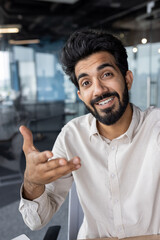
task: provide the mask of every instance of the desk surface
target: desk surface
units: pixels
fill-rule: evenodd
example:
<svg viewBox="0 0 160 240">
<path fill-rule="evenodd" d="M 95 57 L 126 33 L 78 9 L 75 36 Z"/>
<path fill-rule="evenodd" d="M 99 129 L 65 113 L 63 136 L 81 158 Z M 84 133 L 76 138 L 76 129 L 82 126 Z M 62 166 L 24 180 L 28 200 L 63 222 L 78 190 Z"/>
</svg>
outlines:
<svg viewBox="0 0 160 240">
<path fill-rule="evenodd" d="M 160 240 L 160 235 L 148 235 L 146 236 L 132 237 L 120 239 L 121 240 Z M 97 238 L 95 239 L 85 239 L 88 240 L 120 240 L 117 238 Z"/>
</svg>

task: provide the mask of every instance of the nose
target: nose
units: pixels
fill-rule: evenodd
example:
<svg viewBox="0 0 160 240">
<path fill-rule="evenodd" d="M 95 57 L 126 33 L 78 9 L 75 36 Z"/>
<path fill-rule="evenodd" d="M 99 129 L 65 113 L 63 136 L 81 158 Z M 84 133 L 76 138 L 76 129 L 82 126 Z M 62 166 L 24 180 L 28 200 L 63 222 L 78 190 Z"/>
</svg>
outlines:
<svg viewBox="0 0 160 240">
<path fill-rule="evenodd" d="M 93 86 L 94 88 L 94 97 L 100 96 L 101 95 L 109 89 L 104 85 L 104 83 L 98 79 L 95 79 Z"/>
</svg>

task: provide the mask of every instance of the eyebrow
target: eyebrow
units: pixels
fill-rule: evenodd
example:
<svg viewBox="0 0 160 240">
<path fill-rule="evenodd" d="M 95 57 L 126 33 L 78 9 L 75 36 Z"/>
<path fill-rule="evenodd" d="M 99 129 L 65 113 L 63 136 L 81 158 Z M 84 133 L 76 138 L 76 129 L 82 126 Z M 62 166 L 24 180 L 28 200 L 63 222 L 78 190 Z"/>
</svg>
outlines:
<svg viewBox="0 0 160 240">
<path fill-rule="evenodd" d="M 86 76 L 90 76 L 88 74 L 84 73 L 83 73 L 79 75 L 77 79 L 77 81 L 81 80 L 79 79 L 85 77 Z"/>
<path fill-rule="evenodd" d="M 112 64 L 106 63 L 102 64 L 101 65 L 97 67 L 97 71 L 99 71 L 105 68 L 106 67 L 112 67 L 114 70 L 115 68 Z M 88 73 L 83 73 L 78 76 L 77 81 L 79 81 L 81 77 L 82 78 L 90 75 L 86 74 Z"/>
<path fill-rule="evenodd" d="M 112 67 L 114 70 L 115 68 L 112 64 L 108 63 L 105 63 L 97 67 L 98 72 L 100 70 L 101 70 L 106 67 Z"/>
</svg>

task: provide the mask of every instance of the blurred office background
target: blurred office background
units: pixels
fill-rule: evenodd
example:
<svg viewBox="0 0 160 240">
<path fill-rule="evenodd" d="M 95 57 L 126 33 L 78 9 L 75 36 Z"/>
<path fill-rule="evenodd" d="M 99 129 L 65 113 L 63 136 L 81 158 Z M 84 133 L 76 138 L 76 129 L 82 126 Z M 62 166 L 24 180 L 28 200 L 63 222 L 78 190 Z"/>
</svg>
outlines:
<svg viewBox="0 0 160 240">
<path fill-rule="evenodd" d="M 133 86 L 130 95 L 131 101 L 137 105 L 142 109 L 152 106 L 160 107 L 160 1 L 134 0 L 31 0 L 0 0 L 0 227 L 1 239 L 9 240 L 23 233 L 27 235 L 31 240 L 42 240 L 49 226 L 60 224 L 61 228 L 58 240 L 67 240 L 68 222 L 68 196 L 61 210 L 55 215 L 50 223 L 44 229 L 34 232 L 30 231 L 23 222 L 21 216 L 18 211 L 19 197 L 19 191 L 23 178 L 23 174 L 25 166 L 25 161 L 22 149 L 22 138 L 18 130 L 19 126 L 23 124 L 27 125 L 33 131 L 35 144 L 40 151 L 48 149 L 51 150 L 55 140 L 62 127 L 71 119 L 86 113 L 85 109 L 82 102 L 78 100 L 75 87 L 70 82 L 68 78 L 63 72 L 59 60 L 60 51 L 69 35 L 75 30 L 88 27 L 95 28 L 102 28 L 113 34 L 123 41 L 128 53 L 129 67 L 133 72 L 134 76 Z"/>
</svg>

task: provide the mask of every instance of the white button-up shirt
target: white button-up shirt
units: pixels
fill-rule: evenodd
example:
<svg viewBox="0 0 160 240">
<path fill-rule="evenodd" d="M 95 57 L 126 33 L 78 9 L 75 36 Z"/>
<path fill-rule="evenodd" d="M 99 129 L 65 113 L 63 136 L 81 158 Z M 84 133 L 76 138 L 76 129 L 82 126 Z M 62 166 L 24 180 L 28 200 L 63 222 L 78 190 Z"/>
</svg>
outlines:
<svg viewBox="0 0 160 240">
<path fill-rule="evenodd" d="M 73 179 L 75 181 L 78 194 L 84 213 L 84 220 L 80 229 L 78 238 L 113 237 L 124 238 L 124 237 L 155 234 L 160 234 L 160 109 L 155 109 L 151 108 L 144 112 L 133 105 L 133 115 L 131 123 L 127 131 L 122 135 L 111 141 L 101 136 L 98 131 L 96 125 L 96 119 L 90 114 L 77 118 L 69 122 L 63 129 L 57 139 L 53 148 L 54 158 L 63 157 L 69 160 L 75 156 L 79 156 L 81 160 L 82 165 L 80 169 L 54 182 L 47 185 L 44 193 L 38 198 L 33 201 L 29 201 L 22 198 L 20 204 L 20 210 L 27 225 L 32 229 L 37 229 L 45 225 L 51 218 L 63 202 L 71 186 Z"/>
</svg>

